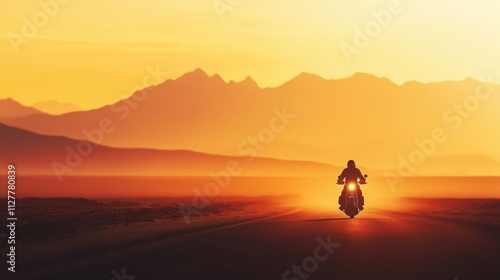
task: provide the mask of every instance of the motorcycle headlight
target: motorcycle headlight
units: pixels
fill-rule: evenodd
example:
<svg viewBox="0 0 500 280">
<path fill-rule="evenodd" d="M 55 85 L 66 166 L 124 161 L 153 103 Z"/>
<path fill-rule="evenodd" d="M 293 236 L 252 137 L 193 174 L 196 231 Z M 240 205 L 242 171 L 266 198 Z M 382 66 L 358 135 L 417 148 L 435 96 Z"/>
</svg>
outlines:
<svg viewBox="0 0 500 280">
<path fill-rule="evenodd" d="M 355 184 L 351 183 L 350 183 L 348 187 L 350 191 L 351 190 L 354 190 L 355 188 Z"/>
</svg>

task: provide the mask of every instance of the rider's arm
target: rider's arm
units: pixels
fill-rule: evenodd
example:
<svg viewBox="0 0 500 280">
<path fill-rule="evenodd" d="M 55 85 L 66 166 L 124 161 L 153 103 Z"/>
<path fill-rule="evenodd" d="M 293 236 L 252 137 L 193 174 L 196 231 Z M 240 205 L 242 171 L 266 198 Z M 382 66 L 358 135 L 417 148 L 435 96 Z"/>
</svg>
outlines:
<svg viewBox="0 0 500 280">
<path fill-rule="evenodd" d="M 362 174 L 362 173 L 358 168 L 358 172 L 357 176 L 360 180 L 361 185 L 362 184 L 365 184 L 366 183 L 366 179 L 365 178 Z"/>
<path fill-rule="evenodd" d="M 346 169 L 344 169 L 340 175 L 338 177 L 339 180 L 344 180 L 346 178 L 346 174 L 344 173 L 346 173 Z"/>
<path fill-rule="evenodd" d="M 358 169 L 357 170 L 357 174 L 358 172 L 357 176 L 359 179 L 364 180 L 365 179 L 363 175 L 362 176 L 362 172 Z"/>
</svg>

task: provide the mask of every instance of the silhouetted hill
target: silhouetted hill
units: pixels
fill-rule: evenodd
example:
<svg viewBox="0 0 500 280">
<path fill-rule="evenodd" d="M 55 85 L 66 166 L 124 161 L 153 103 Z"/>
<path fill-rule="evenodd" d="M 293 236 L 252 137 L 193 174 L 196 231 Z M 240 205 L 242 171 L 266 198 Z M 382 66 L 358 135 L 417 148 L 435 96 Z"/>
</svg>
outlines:
<svg viewBox="0 0 500 280">
<path fill-rule="evenodd" d="M 122 176 L 181 176 L 185 175 L 196 176 L 209 176 L 211 172 L 215 173 L 226 170 L 236 162 L 241 171 L 233 176 L 242 175 L 250 176 L 257 175 L 262 176 L 329 175 L 334 170 L 332 166 L 311 162 L 289 161 L 261 158 L 255 158 L 250 162 L 248 157 L 237 157 L 213 155 L 183 150 L 175 150 L 171 151 L 137 148 L 112 148 L 85 141 L 74 140 L 65 137 L 41 135 L 17 128 L 8 126 L 0 123 L 0 147 L 1 163 L 5 166 L 12 163 L 17 166 L 18 174 L 30 174 L 55 175 L 57 171 L 64 176 L 71 175 L 86 175 L 107 176 L 111 175 Z"/>
<path fill-rule="evenodd" d="M 43 112 L 31 107 L 25 106 L 14 100 L 10 98 L 6 98 L 8 99 L 4 99 L 0 100 L 0 118 L 17 118 L 32 115 L 38 114 L 42 114 Z"/>
</svg>

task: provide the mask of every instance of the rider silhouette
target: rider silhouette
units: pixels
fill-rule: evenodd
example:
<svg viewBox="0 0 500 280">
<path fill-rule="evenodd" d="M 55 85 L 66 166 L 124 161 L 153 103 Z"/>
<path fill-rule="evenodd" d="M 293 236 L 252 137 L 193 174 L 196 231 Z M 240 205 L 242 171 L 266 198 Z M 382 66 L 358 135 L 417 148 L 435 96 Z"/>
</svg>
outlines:
<svg viewBox="0 0 500 280">
<path fill-rule="evenodd" d="M 347 187 L 349 182 L 353 182 L 357 184 L 359 177 L 361 185 L 365 183 L 365 179 L 362 174 L 360 170 L 356 166 L 354 160 L 349 160 L 346 167 L 338 177 L 338 183 L 343 182 L 346 178 L 346 182 L 344 188 L 340 197 L 339 198 L 340 210 L 344 210 L 345 205 L 345 198 Z M 364 206 L 364 197 L 362 196 L 362 192 L 358 184 L 357 193 L 359 201 L 359 209 L 362 210 L 364 209 L 363 204 Z"/>
</svg>

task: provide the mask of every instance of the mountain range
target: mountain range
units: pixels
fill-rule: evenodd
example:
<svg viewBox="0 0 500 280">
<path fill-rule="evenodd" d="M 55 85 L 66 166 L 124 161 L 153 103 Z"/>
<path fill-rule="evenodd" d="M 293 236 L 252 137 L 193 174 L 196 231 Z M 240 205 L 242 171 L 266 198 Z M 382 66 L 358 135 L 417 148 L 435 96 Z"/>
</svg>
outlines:
<svg viewBox="0 0 500 280">
<path fill-rule="evenodd" d="M 447 158 L 460 161 L 464 167 L 476 157 L 487 158 L 488 170 L 496 170 L 500 156 L 497 146 L 500 141 L 500 132 L 494 126 L 496 120 L 500 120 L 500 96 L 494 92 L 499 86 L 495 84 L 485 84 L 473 79 L 435 83 L 408 82 L 399 86 L 387 79 L 361 73 L 345 79 L 328 80 L 312 74 L 303 73 L 283 85 L 273 88 L 261 88 L 250 77 L 240 82 L 225 82 L 219 75 L 209 76 L 199 68 L 175 80 L 168 80 L 160 84 L 134 93 L 128 98 L 94 110 L 73 112 L 55 116 L 46 114 L 0 114 L 0 122 L 45 135 L 57 135 L 119 148 L 142 148 L 166 150 L 190 150 L 204 153 L 243 157 L 252 156 L 292 160 L 311 161 L 343 166 L 348 159 L 353 158 L 374 169 L 396 169 L 402 157 L 408 159 L 413 152 L 420 149 L 418 143 L 431 139 L 436 128 L 444 134 L 445 143 L 434 143 L 432 154 L 427 155 L 426 163 L 437 162 Z M 471 165 L 472 173 L 482 173 L 482 167 Z M 102 124 L 108 125 L 105 133 L 102 128 Z"/>
</svg>

